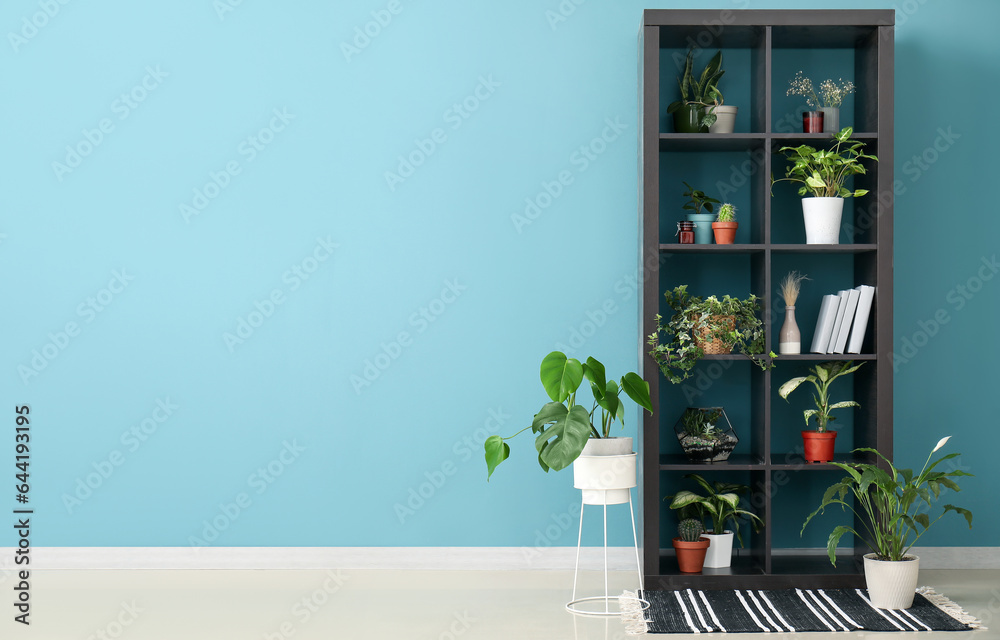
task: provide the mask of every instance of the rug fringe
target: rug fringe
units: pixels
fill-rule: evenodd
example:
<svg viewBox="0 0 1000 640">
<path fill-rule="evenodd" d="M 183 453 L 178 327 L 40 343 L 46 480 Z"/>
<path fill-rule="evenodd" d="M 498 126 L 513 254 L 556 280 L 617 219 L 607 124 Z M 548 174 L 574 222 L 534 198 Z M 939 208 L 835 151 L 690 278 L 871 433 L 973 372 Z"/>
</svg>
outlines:
<svg viewBox="0 0 1000 640">
<path fill-rule="evenodd" d="M 619 603 L 621 614 L 621 619 L 628 635 L 640 635 L 648 632 L 648 627 L 637 592 L 632 592 L 625 589 L 620 598 Z"/>
<path fill-rule="evenodd" d="M 987 630 L 987 627 L 983 626 L 982 622 L 967 612 L 959 605 L 945 596 L 936 592 L 934 588 L 925 586 L 917 588 L 916 592 L 924 597 L 930 602 L 957 621 L 967 625 L 972 629 L 983 630 Z"/>
</svg>

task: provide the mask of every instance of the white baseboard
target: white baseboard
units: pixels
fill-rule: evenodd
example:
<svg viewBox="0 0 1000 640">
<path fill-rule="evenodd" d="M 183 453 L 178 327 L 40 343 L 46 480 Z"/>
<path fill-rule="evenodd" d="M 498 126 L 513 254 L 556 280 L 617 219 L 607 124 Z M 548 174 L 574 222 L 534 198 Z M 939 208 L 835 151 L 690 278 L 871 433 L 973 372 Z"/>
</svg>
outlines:
<svg viewBox="0 0 1000 640">
<path fill-rule="evenodd" d="M 457 570 L 566 570 L 575 567 L 576 547 L 236 547 L 152 547 L 36 547 L 31 549 L 31 570 L 142 569 L 262 569 L 281 570 L 326 569 Z M 921 559 L 921 569 L 1000 569 L 1000 547 L 921 547 L 913 550 Z M 633 547 L 610 547 L 608 551 L 608 568 L 614 571 L 631 571 L 637 569 Z M 604 565 L 603 547 L 584 547 L 581 554 L 581 570 L 602 570 Z M 0 548 L 0 569 L 5 573 L 15 569 L 13 548 Z M 788 553 L 810 553 L 825 554 L 824 550 L 788 549 Z"/>
<path fill-rule="evenodd" d="M 575 567 L 576 547 L 249 547 L 36 547 L 31 549 L 31 568 L 38 570 L 65 569 L 268 569 L 276 570 L 334 569 L 459 570 L 566 570 Z M 636 570 L 635 550 L 631 547 L 608 547 L 608 569 L 613 570 Z M 582 570 L 603 570 L 604 560 L 603 547 L 583 547 L 579 566 Z M 13 569 L 14 548 L 0 548 L 0 569 Z"/>
</svg>

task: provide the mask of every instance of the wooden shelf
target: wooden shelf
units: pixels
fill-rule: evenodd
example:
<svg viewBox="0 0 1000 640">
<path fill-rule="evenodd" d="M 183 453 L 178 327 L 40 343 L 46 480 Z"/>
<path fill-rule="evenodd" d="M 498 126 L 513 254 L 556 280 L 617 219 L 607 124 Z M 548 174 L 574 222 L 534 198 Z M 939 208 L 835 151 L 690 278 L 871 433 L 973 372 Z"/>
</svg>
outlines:
<svg viewBox="0 0 1000 640">
<path fill-rule="evenodd" d="M 706 356 L 695 377 L 670 386 L 651 357 L 643 356 L 642 375 L 650 384 L 654 415 L 644 413 L 641 434 L 643 457 L 641 462 L 643 566 L 647 588 L 708 588 L 854 587 L 863 585 L 861 557 L 867 547 L 857 541 L 852 554 L 833 567 L 825 555 L 771 548 L 791 518 L 798 529 L 803 498 L 819 504 L 826 479 L 815 474 L 841 472 L 831 463 L 807 463 L 777 449 L 789 442 L 789 408 L 777 405 L 777 390 L 791 369 L 830 360 L 867 362 L 838 391 L 859 402 L 844 438 L 857 447 L 873 447 L 892 459 L 893 373 L 891 352 L 893 317 L 893 10 L 741 10 L 647 9 L 640 35 L 641 65 L 640 199 L 641 265 L 659 265 L 645 271 L 640 300 L 640 350 L 647 354 L 646 337 L 655 331 L 665 288 L 687 283 L 698 296 L 748 290 L 759 294 L 765 309 L 776 310 L 775 289 L 782 273 L 802 263 L 816 277 L 845 286 L 876 285 L 878 292 L 862 354 L 802 354 L 777 356 L 774 369 L 760 370 L 741 354 Z M 772 192 L 771 173 L 781 174 L 786 161 L 779 148 L 803 144 L 826 149 L 836 143 L 830 134 L 791 133 L 783 88 L 776 87 L 775 71 L 798 56 L 797 49 L 841 49 L 832 56 L 854 67 L 843 75 L 858 87 L 840 121 L 880 159 L 866 164 L 867 174 L 854 176 L 854 186 L 870 192 L 844 206 L 843 245 L 807 245 L 803 231 L 787 226 L 802 217 L 801 208 L 786 184 Z M 676 489 L 680 477 L 693 471 L 711 481 L 714 475 L 745 477 L 752 493 L 749 504 L 768 526 L 749 537 L 730 570 L 706 570 L 699 574 L 680 574 L 669 541 L 677 523 L 664 513 L 662 488 Z M 745 83 L 726 102 L 740 102 L 735 134 L 673 134 L 665 105 L 678 98 L 673 61 L 693 41 L 708 52 L 724 48 L 726 60 L 737 60 Z M 726 194 L 714 194 L 743 208 L 738 245 L 679 245 L 675 241 L 671 211 L 680 211 L 680 184 L 686 180 L 697 186 L 702 175 L 707 186 L 723 182 Z M 688 460 L 681 451 L 672 427 L 681 408 L 701 403 L 732 405 L 739 415 L 737 451 L 725 462 L 701 463 Z M 765 352 L 776 351 L 781 318 L 768 315 Z M 837 462 L 868 461 L 875 457 L 846 453 L 835 456 Z M 799 305 L 807 316 L 815 314 L 816 298 Z M 795 492 L 780 490 L 798 479 Z"/>
</svg>

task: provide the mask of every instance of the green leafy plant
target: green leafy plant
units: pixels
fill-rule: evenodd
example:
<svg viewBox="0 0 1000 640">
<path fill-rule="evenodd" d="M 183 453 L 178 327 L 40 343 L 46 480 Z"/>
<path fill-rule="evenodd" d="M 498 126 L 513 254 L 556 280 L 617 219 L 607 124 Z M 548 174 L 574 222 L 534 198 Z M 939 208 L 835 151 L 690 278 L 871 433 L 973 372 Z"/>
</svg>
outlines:
<svg viewBox="0 0 1000 640">
<path fill-rule="evenodd" d="M 832 136 L 837 140 L 831 150 L 817 149 L 807 145 L 801 145 L 797 147 L 782 147 L 779 151 L 785 154 L 791 164 L 786 170 L 786 177 L 776 180 L 772 177 L 772 186 L 778 182 L 787 181 L 803 185 L 797 190 L 800 196 L 810 195 L 817 197 L 859 197 L 868 193 L 867 189 L 847 190 L 844 185 L 849 176 L 867 173 L 861 159 L 878 160 L 876 156 L 864 154 L 860 150 L 864 147 L 864 143 L 849 139 L 853 133 L 852 127 L 846 127 Z"/>
<path fill-rule="evenodd" d="M 747 356 L 763 369 L 772 368 L 773 364 L 760 356 L 765 346 L 765 327 L 756 314 L 759 308 L 758 298 L 752 294 L 744 301 L 726 295 L 720 300 L 715 296 L 704 298 L 693 296 L 687 292 L 687 285 L 681 285 L 664 294 L 668 304 L 676 312 L 665 324 L 661 315 L 656 315 L 657 331 L 649 336 L 647 342 L 652 348 L 649 352 L 669 381 L 678 384 L 692 375 L 691 370 L 705 354 L 704 349 L 697 344 L 693 335 L 701 335 L 700 340 L 709 341 L 718 339 Z M 668 340 L 661 342 L 661 336 L 669 336 Z M 777 358 L 772 351 L 769 357 Z"/>
<path fill-rule="evenodd" d="M 717 222 L 731 222 L 735 221 L 736 213 L 736 207 L 728 202 L 720 206 L 717 216 Z"/>
<path fill-rule="evenodd" d="M 719 200 L 709 197 L 702 191 L 694 189 L 689 183 L 685 182 L 683 184 L 687 187 L 687 191 L 682 194 L 684 197 L 689 198 L 689 202 L 685 204 L 682 208 L 696 214 L 702 213 L 702 207 L 709 213 L 713 213 L 713 204 L 720 204 Z"/>
<path fill-rule="evenodd" d="M 740 496 L 748 492 L 750 487 L 738 484 L 719 482 L 710 483 L 700 475 L 691 473 L 684 476 L 695 481 L 707 494 L 703 496 L 686 489 L 664 498 L 671 501 L 669 507 L 678 511 L 678 516 L 683 519 L 694 517 L 705 524 L 711 524 L 711 531 L 715 534 L 722 534 L 725 530 L 727 523 L 731 523 L 736 537 L 742 547 L 743 543 L 739 528 L 742 519 L 748 520 L 755 531 L 759 531 L 764 523 L 757 515 L 740 507 Z"/>
<path fill-rule="evenodd" d="M 683 74 L 678 78 L 681 100 L 670 103 L 667 108 L 667 113 L 672 114 L 682 107 L 693 105 L 702 107 L 722 104 L 724 100 L 722 93 L 718 88 L 718 83 L 725 72 L 722 68 L 722 54 L 721 49 L 712 57 L 696 81 L 693 74 L 694 48 L 687 52 Z M 701 116 L 699 124 L 704 128 L 716 123 L 717 117 L 714 113 L 707 113 Z"/>
<path fill-rule="evenodd" d="M 715 426 L 716 421 L 722 416 L 722 409 L 713 408 L 709 409 L 692 407 L 685 410 L 681 418 L 685 433 L 692 436 L 696 436 L 706 438 L 717 438 L 722 431 Z"/>
<path fill-rule="evenodd" d="M 678 525 L 678 535 L 681 540 L 687 542 L 697 542 L 704 532 L 704 526 L 700 520 L 693 518 L 687 518 L 680 521 Z"/>
<path fill-rule="evenodd" d="M 591 356 L 583 363 L 554 350 L 544 358 L 540 367 L 541 382 L 552 402 L 546 403 L 535 416 L 531 425 L 506 438 L 497 435 L 489 436 L 484 445 L 489 478 L 499 464 L 509 457 L 510 449 L 506 442 L 529 428 L 536 434 L 535 442 L 539 464 L 544 471 L 564 469 L 579 457 L 589 438 L 609 437 L 612 424 L 619 420 L 624 427 L 625 404 L 619 397 L 622 391 L 639 406 L 652 413 L 649 384 L 634 372 L 627 373 L 618 381 L 606 379 L 605 366 Z M 577 393 L 585 378 L 589 383 L 594 402 L 590 411 L 576 403 Z M 595 415 L 599 408 L 600 413 L 597 423 L 600 429 L 595 426 Z"/>
<path fill-rule="evenodd" d="M 830 402 L 830 387 L 835 380 L 858 370 L 864 363 L 854 365 L 853 361 L 831 361 L 818 364 L 810 368 L 811 375 L 793 378 L 782 384 L 778 391 L 779 395 L 787 401 L 790 394 L 804 382 L 811 382 L 817 390 L 813 397 L 817 408 L 804 410 L 804 417 L 807 427 L 811 418 L 816 419 L 818 432 L 826 432 L 830 422 L 834 421 L 835 417 L 831 416 L 830 412 L 836 409 L 861 406 L 857 402 L 853 401 Z"/>
<path fill-rule="evenodd" d="M 888 468 L 888 472 L 875 464 L 857 463 L 830 463 L 850 474 L 826 490 L 821 504 L 804 522 L 802 533 L 815 516 L 823 513 L 828 505 L 837 504 L 845 511 L 850 510 L 862 522 L 867 538 L 850 526 L 837 526 L 829 536 L 827 548 L 831 563 L 836 565 L 836 550 L 843 535 L 849 532 L 862 541 L 883 561 L 901 561 L 923 533 L 950 511 L 965 517 L 971 530 L 973 515 L 969 510 L 946 503 L 940 515 L 931 522 L 929 513 L 918 513 L 926 505 L 928 512 L 943 490 L 960 491 L 960 487 L 952 478 L 973 475 L 960 470 L 933 471 L 941 462 L 957 457 L 958 453 L 948 454 L 931 463 L 931 457 L 948 442 L 949 436 L 940 440 L 931 452 L 919 474 L 914 476 L 912 469 L 896 469 L 888 459 L 875 449 L 859 448 L 854 451 L 869 453 L 879 456 Z M 854 496 L 854 506 L 844 500 L 849 494 Z"/>
</svg>

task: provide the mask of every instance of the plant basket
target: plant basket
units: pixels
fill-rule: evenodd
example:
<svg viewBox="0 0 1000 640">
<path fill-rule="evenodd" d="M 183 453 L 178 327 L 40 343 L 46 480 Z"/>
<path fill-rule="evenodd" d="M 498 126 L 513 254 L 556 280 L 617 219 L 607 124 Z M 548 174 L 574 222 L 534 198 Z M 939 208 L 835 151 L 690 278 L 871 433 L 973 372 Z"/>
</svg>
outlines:
<svg viewBox="0 0 1000 640">
<path fill-rule="evenodd" d="M 731 316 L 709 316 L 705 323 L 694 328 L 692 332 L 692 338 L 696 346 L 702 349 L 706 355 L 730 354 L 733 349 L 733 343 L 725 341 L 718 337 L 710 337 L 712 332 L 711 325 L 728 332 L 735 330 L 735 318 Z"/>
<path fill-rule="evenodd" d="M 725 412 L 724 407 L 710 407 L 704 408 L 688 407 L 675 424 L 675 433 L 686 456 L 692 461 L 709 462 L 718 462 L 727 460 L 739 441 Z"/>
</svg>

